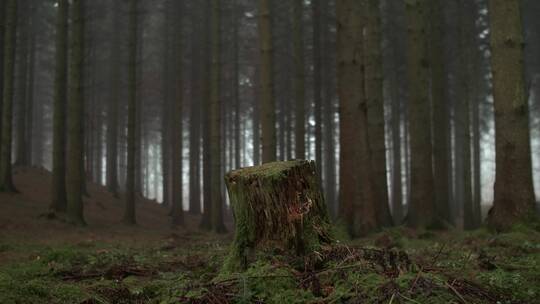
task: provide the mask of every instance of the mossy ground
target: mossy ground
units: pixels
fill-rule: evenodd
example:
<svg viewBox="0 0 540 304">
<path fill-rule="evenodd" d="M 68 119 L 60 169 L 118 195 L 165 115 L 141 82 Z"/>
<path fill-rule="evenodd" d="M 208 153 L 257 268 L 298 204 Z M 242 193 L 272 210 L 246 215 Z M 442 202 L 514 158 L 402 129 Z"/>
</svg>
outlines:
<svg viewBox="0 0 540 304">
<path fill-rule="evenodd" d="M 510 233 L 496 235 L 483 230 L 471 232 L 450 232 L 442 233 L 394 228 L 364 239 L 343 242 L 304 259 L 282 255 L 278 252 L 260 253 L 245 273 L 228 274 L 221 271 L 231 240 L 204 234 L 171 235 L 153 244 L 83 242 L 69 245 L 51 242 L 44 244 L 4 241 L 0 243 L 0 303 L 272 303 L 540 303 L 540 233 L 534 230 L 518 229 Z"/>
</svg>

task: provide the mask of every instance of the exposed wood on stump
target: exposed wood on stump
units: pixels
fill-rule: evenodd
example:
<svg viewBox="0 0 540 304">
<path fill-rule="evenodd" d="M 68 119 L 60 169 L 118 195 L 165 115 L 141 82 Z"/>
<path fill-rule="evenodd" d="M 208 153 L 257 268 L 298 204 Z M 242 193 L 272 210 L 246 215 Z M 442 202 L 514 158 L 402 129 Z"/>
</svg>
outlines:
<svg viewBox="0 0 540 304">
<path fill-rule="evenodd" d="M 248 252 L 252 252 L 256 249 L 260 250 L 276 248 L 299 255 L 308 254 L 319 249 L 321 245 L 331 243 L 330 223 L 324 199 L 319 187 L 315 163 L 308 161 L 291 161 L 270 163 L 260 166 L 241 169 L 228 173 L 225 178 L 236 223 L 236 235 L 230 255 L 225 268 L 230 271 L 247 268 Z"/>
</svg>

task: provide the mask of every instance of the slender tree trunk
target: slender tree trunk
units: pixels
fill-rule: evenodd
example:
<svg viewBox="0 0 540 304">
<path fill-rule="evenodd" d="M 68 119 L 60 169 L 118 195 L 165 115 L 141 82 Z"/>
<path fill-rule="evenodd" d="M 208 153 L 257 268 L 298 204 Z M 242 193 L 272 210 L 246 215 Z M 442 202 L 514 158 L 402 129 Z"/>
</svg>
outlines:
<svg viewBox="0 0 540 304">
<path fill-rule="evenodd" d="M 65 212 L 67 207 L 66 192 L 66 109 L 66 100 L 68 46 L 67 42 L 68 36 L 68 20 L 69 0 L 60 0 L 58 3 L 58 8 L 56 24 L 55 84 L 54 91 L 53 136 L 53 156 L 52 199 L 50 207 L 51 211 L 60 212 Z"/>
<path fill-rule="evenodd" d="M 112 70 L 111 73 L 111 84 L 110 99 L 108 104 L 107 121 L 107 147 L 106 176 L 107 190 L 117 197 L 118 194 L 118 139 L 118 130 L 119 126 L 118 122 L 118 118 L 120 91 L 120 79 L 121 55 L 120 40 L 118 36 L 118 32 L 120 28 L 120 9 L 121 5 L 120 1 L 113 1 L 113 7 L 112 22 L 114 30 L 111 39 L 112 43 L 110 65 Z"/>
<path fill-rule="evenodd" d="M 18 65 L 18 71 L 17 75 L 19 80 L 17 84 L 17 113 L 16 115 L 17 123 L 16 153 L 15 166 L 28 166 L 28 161 L 26 157 L 27 143 L 27 123 L 26 125 L 27 112 L 28 73 L 29 35 L 29 4 L 27 0 L 19 0 L 19 24 L 18 51 L 17 51 L 19 60 Z"/>
<path fill-rule="evenodd" d="M 525 91 L 523 57 L 523 38 L 521 21 L 520 0 L 490 0 L 491 44 L 492 55 L 491 60 L 493 75 L 493 91 L 495 106 L 496 162 L 496 175 L 494 205 L 489 214 L 489 224 L 498 229 L 507 229 L 512 225 L 518 222 L 527 220 L 535 215 L 535 201 L 532 178 L 531 150 L 530 143 L 528 107 Z"/>
<path fill-rule="evenodd" d="M 252 115 L 253 119 L 252 123 L 253 127 L 253 165 L 259 165 L 261 162 L 261 157 L 260 153 L 261 149 L 261 131 L 260 115 L 261 113 L 260 105 L 261 95 L 261 86 L 260 67 L 256 67 L 255 85 L 253 89 L 253 113 Z"/>
<path fill-rule="evenodd" d="M 431 23 L 430 26 L 430 48 L 432 96 L 433 114 L 433 128 L 434 132 L 433 141 L 434 175 L 436 207 L 437 216 L 443 221 L 450 224 L 453 224 L 449 202 L 449 173 L 451 162 L 448 145 L 450 132 L 449 134 L 448 122 L 450 118 L 448 111 L 448 103 L 445 90 L 446 82 L 446 64 L 444 54 L 445 25 L 444 18 L 444 9 L 442 0 L 433 0 L 430 4 Z"/>
<path fill-rule="evenodd" d="M 305 72 L 304 51 L 303 18 L 303 0 L 293 0 L 293 37 L 294 51 L 295 73 L 294 83 L 296 104 L 295 127 L 296 151 L 295 153 L 296 159 L 306 159 L 306 154 L 305 148 L 306 144 L 305 139 L 306 134 L 305 119 Z"/>
<path fill-rule="evenodd" d="M 173 138 L 172 161 L 172 210 L 171 214 L 173 226 L 180 226 L 184 224 L 183 203 L 183 193 L 182 164 L 183 159 L 182 146 L 182 140 L 183 132 L 182 128 L 183 122 L 182 112 L 183 94 L 183 67 L 182 56 L 183 52 L 182 45 L 182 7 L 181 2 L 175 2 L 173 8 L 176 13 L 174 42 L 173 49 L 175 53 L 173 61 L 175 64 L 175 99 L 173 109 L 173 127 L 172 134 Z"/>
<path fill-rule="evenodd" d="M 409 119 L 411 155 L 411 188 L 408 218 L 408 224 L 413 227 L 431 227 L 435 222 L 436 217 L 435 210 L 435 203 L 432 156 L 430 100 L 429 95 L 429 71 L 426 29 L 428 7 L 428 0 L 411 0 L 406 2 L 406 8 L 408 35 L 407 52 L 409 91 Z"/>
<path fill-rule="evenodd" d="M 5 44 L 4 33 L 5 35 L 6 5 L 6 0 L 0 0 L 0 126 L 2 126 L 2 113 L 4 93 L 4 70 Z M 0 141 L 0 151 L 1 149 L 1 139 Z M 0 136 L 1 138 L 1 133 Z"/>
<path fill-rule="evenodd" d="M 4 79 L 3 94 L 2 121 L 2 129 L 0 161 L 0 192 L 17 192 L 12 179 L 12 125 L 13 119 L 12 115 L 13 109 L 14 85 L 14 70 L 16 55 L 17 12 L 17 0 L 7 0 L 6 5 L 5 37 L 4 52 L 4 60 L 3 81 Z"/>
<path fill-rule="evenodd" d="M 316 164 L 319 170 L 319 178 L 321 181 L 323 164 L 323 155 L 322 151 L 323 139 L 322 128 L 323 124 L 322 111 L 322 83 L 323 79 L 322 70 L 323 61 L 322 52 L 324 42 L 321 33 L 322 19 L 321 4 L 321 0 L 314 0 L 312 3 L 313 27 L 313 93 L 315 124 L 315 156 Z"/>
<path fill-rule="evenodd" d="M 350 234 L 355 235 L 361 235 L 369 232 L 378 227 L 375 208 L 376 199 L 375 186 L 371 179 L 371 163 L 368 144 L 367 115 L 367 107 L 363 85 L 357 85 L 364 83 L 364 54 L 363 35 L 364 27 L 363 20 L 365 6 L 358 0 L 337 0 L 336 4 L 337 20 L 337 45 L 338 89 L 340 104 L 340 182 L 341 217 L 344 219 Z"/>
<path fill-rule="evenodd" d="M 260 80 L 261 88 L 260 96 L 261 104 L 260 110 L 261 128 L 262 154 L 262 162 L 265 163 L 276 161 L 276 123 L 274 85 L 272 69 L 273 68 L 272 61 L 273 48 L 272 35 L 271 15 L 270 8 L 270 0 L 259 0 L 259 30 L 260 44 L 261 66 L 260 70 L 261 76 Z"/>
<path fill-rule="evenodd" d="M 191 94 L 190 149 L 190 173 L 189 177 L 190 193 L 189 213 L 194 214 L 201 214 L 200 169 L 201 150 L 200 146 L 201 140 L 201 124 L 200 120 L 201 114 L 201 108 L 200 106 L 202 97 L 201 86 L 201 69 L 200 65 L 192 64 L 191 79 Z M 193 62 L 200 62 L 200 49 L 202 45 L 200 35 L 201 26 L 199 25 L 200 11 L 200 7 L 197 2 L 192 4 L 192 22 L 193 30 L 191 36 L 192 52 Z"/>
<path fill-rule="evenodd" d="M 126 193 L 125 200 L 124 223 L 130 225 L 136 225 L 135 192 L 135 160 L 137 151 L 136 140 L 137 94 L 137 51 L 138 13 L 137 8 L 138 4 L 138 0 L 129 0 L 129 7 L 128 43 L 128 120 L 127 125 L 128 129 L 127 142 L 127 157 L 126 180 Z"/>
<path fill-rule="evenodd" d="M 220 39 L 221 35 L 220 18 L 220 8 L 221 10 L 220 0 L 211 0 L 211 17 L 210 21 L 211 43 L 210 93 L 210 147 L 211 179 L 211 191 L 212 213 L 211 222 L 212 230 L 217 233 L 223 233 L 227 231 L 223 222 L 223 205 L 222 192 L 221 155 L 221 129 L 221 120 L 220 116 L 221 112 L 220 95 L 220 73 L 221 69 L 220 54 Z"/>
<path fill-rule="evenodd" d="M 28 166 L 34 165 L 33 158 L 33 150 L 34 128 L 34 107 L 35 77 L 36 55 L 36 16 L 35 12 L 36 8 L 34 3 L 31 6 L 31 21 L 29 25 L 29 31 L 30 35 L 29 40 L 28 84 L 27 107 L 27 114 L 25 122 L 26 123 L 27 135 L 26 137 L 27 145 L 25 152 L 25 159 Z"/>
<path fill-rule="evenodd" d="M 392 103 L 391 107 L 392 113 L 392 157 L 393 161 L 392 180 L 392 203 L 393 219 L 396 224 L 401 224 L 404 218 L 403 203 L 403 194 L 402 171 L 402 159 L 401 130 L 401 106 L 398 86 L 397 73 L 395 73 L 391 88 L 392 96 Z"/>
<path fill-rule="evenodd" d="M 240 82 L 240 74 L 239 41 L 240 39 L 239 30 L 242 14 L 241 8 L 237 0 L 233 1 L 233 47 L 234 67 L 233 76 L 234 82 L 233 86 L 234 94 L 234 133 L 234 168 L 239 169 L 241 166 L 241 109 Z"/>
<path fill-rule="evenodd" d="M 338 207 L 336 195 L 336 180 L 335 135 L 335 121 L 336 108 L 334 102 L 334 77 L 333 73 L 334 59 L 330 51 L 333 45 L 331 38 L 332 36 L 328 1 L 320 1 L 320 24 L 322 36 L 321 47 L 322 62 L 321 65 L 323 79 L 321 81 L 323 85 L 323 90 L 322 94 L 324 110 L 323 114 L 324 126 L 324 187 L 327 205 L 330 211 L 331 218 L 336 218 L 338 214 L 337 207 Z"/>
<path fill-rule="evenodd" d="M 211 149 L 210 118 L 209 111 L 211 103 L 209 90 L 207 88 L 211 87 L 210 70 L 210 37 L 210 18 L 208 18 L 208 14 L 204 14 L 205 18 L 203 23 L 204 43 L 203 51 L 201 52 L 203 69 L 202 78 L 202 87 L 205 88 L 202 92 L 203 104 L 203 119 L 202 123 L 203 127 L 203 215 L 200 226 L 203 229 L 208 230 L 212 230 L 213 206 L 212 202 L 211 173 Z M 211 0 L 205 0 L 203 12 L 208 12 L 211 8 Z"/>
<path fill-rule="evenodd" d="M 67 188 L 67 210 L 69 218 L 76 224 L 81 225 L 85 224 L 83 213 L 82 185 L 84 178 L 84 173 L 81 166 L 82 162 L 84 139 L 83 125 L 84 109 L 83 88 L 84 44 L 84 12 L 82 0 L 73 0 L 71 4 L 71 15 L 72 25 L 70 39 L 70 44 L 71 50 L 70 57 L 69 80 L 70 78 L 69 93 L 68 112 L 69 116 L 68 125 L 68 142 L 66 188 Z"/>
<path fill-rule="evenodd" d="M 378 201 L 376 205 L 377 217 L 379 224 L 385 227 L 392 226 L 393 221 L 389 206 L 387 174 L 386 152 L 385 139 L 385 127 L 382 66 L 381 23 L 380 0 L 368 0 L 366 19 L 367 24 L 365 36 L 365 59 L 366 65 L 365 69 L 366 77 L 365 82 L 367 106 L 368 130 L 370 154 L 372 158 L 373 176 L 376 187 Z"/>
<path fill-rule="evenodd" d="M 164 5 L 164 9 L 163 38 L 164 44 L 163 49 L 162 76 L 163 92 L 161 124 L 161 149 L 162 187 L 163 206 L 168 206 L 173 203 L 171 201 L 170 180 L 171 172 L 170 166 L 171 158 L 171 138 L 170 129 L 171 123 L 170 119 L 171 105 L 171 88 L 170 84 L 171 80 L 170 65 L 171 58 L 169 50 L 171 46 L 170 40 L 171 14 L 172 4 L 171 0 L 165 0 Z"/>
</svg>

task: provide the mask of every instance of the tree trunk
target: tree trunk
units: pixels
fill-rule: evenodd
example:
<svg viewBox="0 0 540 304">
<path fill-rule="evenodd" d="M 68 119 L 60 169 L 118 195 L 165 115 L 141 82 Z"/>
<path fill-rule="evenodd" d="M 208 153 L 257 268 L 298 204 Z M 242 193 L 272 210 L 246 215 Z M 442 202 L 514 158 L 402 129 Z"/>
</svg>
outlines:
<svg viewBox="0 0 540 304">
<path fill-rule="evenodd" d="M 69 0 L 60 0 L 58 3 L 58 8 L 56 24 L 56 47 L 54 97 L 53 130 L 53 156 L 52 199 L 50 207 L 51 211 L 60 212 L 65 212 L 67 207 L 66 194 L 66 123 L 66 99 L 68 47 L 67 41 L 68 35 L 68 22 Z"/>
<path fill-rule="evenodd" d="M 270 163 L 257 167 L 252 167 L 234 171 L 227 174 L 225 178 L 235 219 L 236 230 L 233 246 L 224 268 L 230 271 L 245 269 L 248 264 L 249 255 L 248 251 L 279 248 L 300 255 L 308 254 L 318 251 L 322 245 L 331 243 L 330 222 L 323 196 L 320 189 L 316 169 L 314 162 L 304 161 L 292 161 Z"/>
<path fill-rule="evenodd" d="M 220 39 L 221 35 L 220 18 L 220 8 L 221 10 L 220 0 L 211 0 L 211 17 L 210 22 L 211 44 L 210 59 L 211 57 L 210 78 L 210 115 L 209 119 L 210 137 L 210 156 L 211 178 L 210 182 L 212 211 L 211 221 L 212 231 L 219 233 L 227 232 L 223 220 L 223 201 L 221 188 L 222 184 L 221 163 L 221 112 L 220 89 L 221 70 L 220 53 Z"/>
<path fill-rule="evenodd" d="M 446 97 L 446 63 L 444 55 L 445 43 L 444 45 L 445 34 L 444 27 L 445 25 L 443 0 L 432 0 L 430 6 L 430 39 L 431 82 L 432 86 L 431 93 L 433 109 L 433 143 L 434 173 L 436 208 L 437 216 L 443 221 L 449 224 L 453 224 L 449 202 L 449 166 L 451 162 L 448 145 L 449 131 L 449 124 L 448 101 Z"/>
<path fill-rule="evenodd" d="M 120 39 L 118 36 L 118 32 L 120 29 L 120 13 L 121 1 L 114 1 L 113 4 L 112 24 L 114 29 L 111 39 L 112 42 L 110 62 L 111 66 L 111 84 L 110 99 L 108 104 L 107 121 L 107 147 L 106 176 L 107 188 L 109 192 L 116 196 L 118 195 L 118 137 L 118 127 L 119 129 L 118 119 L 121 71 L 120 69 L 121 65 L 121 56 Z"/>
<path fill-rule="evenodd" d="M 210 105 L 210 94 L 208 89 L 204 89 L 202 92 L 203 102 L 203 120 L 202 124 L 203 128 L 203 215 L 200 226 L 203 229 L 208 230 L 212 229 L 212 211 L 211 174 L 211 147 L 209 111 Z M 210 75 L 210 37 L 210 18 L 208 18 L 208 14 L 204 14 L 204 30 L 203 28 L 204 46 L 202 52 L 201 51 L 203 69 L 202 82 L 203 88 L 209 88 L 211 84 Z M 208 12 L 211 8 L 210 0 L 205 0 L 203 12 Z"/>
<path fill-rule="evenodd" d="M 205 74 L 201 70 L 201 66 L 196 64 L 192 64 L 191 79 L 191 97 L 190 130 L 190 139 L 189 146 L 190 156 L 189 185 L 190 189 L 189 206 L 189 212 L 192 214 L 201 214 L 200 169 L 201 150 L 200 146 L 201 140 L 201 109 L 200 105 L 203 94 L 202 89 L 202 82 L 201 75 Z M 192 9 L 192 23 L 194 27 L 191 36 L 193 62 L 200 62 L 201 55 L 200 50 L 202 45 L 200 35 L 201 27 L 199 23 L 200 13 L 200 5 L 194 2 Z"/>
<path fill-rule="evenodd" d="M 520 0 L 490 0 L 491 44 L 492 55 L 491 60 L 493 75 L 493 92 L 495 107 L 496 157 L 496 173 L 494 205 L 489 214 L 489 224 L 497 229 L 507 229 L 514 224 L 522 221 L 526 221 L 535 215 L 535 201 L 532 178 L 531 150 L 530 143 L 528 107 L 525 91 L 523 57 L 523 42 L 520 6 Z"/>
<path fill-rule="evenodd" d="M 233 1 L 233 47 L 234 67 L 233 76 L 234 82 L 233 86 L 234 94 L 234 135 L 234 168 L 238 169 L 242 166 L 241 149 L 242 151 L 241 128 L 241 107 L 240 84 L 240 50 L 239 46 L 240 40 L 239 28 L 241 25 L 243 12 L 237 0 Z"/>
<path fill-rule="evenodd" d="M 294 83 L 296 107 L 295 124 L 295 137 L 296 141 L 295 148 L 296 148 L 295 155 L 296 159 L 306 159 L 306 153 L 305 148 L 306 144 L 305 139 L 306 134 L 305 119 L 305 70 L 303 24 L 303 0 L 293 0 L 293 34 L 295 72 Z"/>
<path fill-rule="evenodd" d="M 128 45 L 128 120 L 127 125 L 128 129 L 127 142 L 127 157 L 126 180 L 126 188 L 124 216 L 123 220 L 125 224 L 132 225 L 136 225 L 135 190 L 135 160 L 137 151 L 136 140 L 137 101 L 137 50 L 138 14 L 137 10 L 138 0 L 130 0 L 129 5 Z"/>
<path fill-rule="evenodd" d="M 181 2 L 175 2 L 172 9 L 176 12 L 174 36 L 174 42 L 173 46 L 174 54 L 173 62 L 175 63 L 175 97 L 172 116 L 172 138 L 173 143 L 172 152 L 172 208 L 171 217 L 173 226 L 180 226 L 184 225 L 183 203 L 183 180 L 182 176 L 183 148 L 183 143 L 182 139 L 183 135 L 183 117 L 182 113 L 183 97 L 183 66 L 182 57 L 183 53 L 182 44 L 182 7 Z"/>
<path fill-rule="evenodd" d="M 385 140 L 385 127 L 382 66 L 381 23 L 380 0 L 368 0 L 367 5 L 365 41 L 365 59 L 366 65 L 365 70 L 366 76 L 365 81 L 367 108 L 369 146 L 372 159 L 373 175 L 374 181 L 379 200 L 376 204 L 377 219 L 380 225 L 384 227 L 393 226 L 393 221 L 389 206 L 387 175 L 386 149 Z"/>
<path fill-rule="evenodd" d="M 375 206 L 377 200 L 375 185 L 371 178 L 372 174 L 371 158 L 368 143 L 368 134 L 367 107 L 363 85 L 357 85 L 364 83 L 364 56 L 363 33 L 364 27 L 363 20 L 364 8 L 363 3 L 355 0 L 338 0 L 336 6 L 338 29 L 337 37 L 338 89 L 340 104 L 340 182 L 341 217 L 345 220 L 349 233 L 355 236 L 362 235 L 372 231 L 378 227 Z"/>
<path fill-rule="evenodd" d="M 84 12 L 82 0 L 73 0 L 71 6 L 71 14 L 72 26 L 70 38 L 71 40 L 70 47 L 71 45 L 69 76 L 70 80 L 68 110 L 69 117 L 68 124 L 68 137 L 67 170 L 66 182 L 68 206 L 67 207 L 68 215 L 75 224 L 81 225 L 85 224 L 83 213 L 82 184 L 84 179 L 84 175 L 82 163 L 84 139 L 83 124 L 84 111 L 83 88 L 84 44 Z"/>
<path fill-rule="evenodd" d="M 323 141 L 322 128 L 323 124 L 322 119 L 322 85 L 323 77 L 322 73 L 323 59 L 322 53 L 324 40 L 322 39 L 321 28 L 323 24 L 322 23 L 321 0 L 314 0 L 312 3 L 313 27 L 313 94 L 315 125 L 315 160 L 319 170 L 319 174 L 322 174 L 323 163 L 323 156 L 322 149 Z M 322 175 L 319 177 L 322 181 Z"/>
<path fill-rule="evenodd" d="M 27 107 L 25 120 L 27 133 L 26 140 L 27 141 L 25 153 L 25 159 L 28 166 L 34 165 L 33 158 L 34 121 L 34 100 L 35 84 L 36 52 L 36 21 L 37 17 L 35 13 L 36 9 L 36 4 L 31 4 L 31 20 L 29 24 L 29 43 L 28 76 L 28 80 Z"/>
<path fill-rule="evenodd" d="M 429 7 L 428 0 L 411 0 L 406 2 L 406 8 L 408 35 L 408 48 L 407 52 L 409 91 L 409 111 L 408 115 L 410 132 L 411 176 L 411 188 L 409 208 L 407 223 L 413 227 L 429 227 L 433 225 L 436 219 L 432 158 L 431 125 L 431 120 L 429 92 L 429 66 L 426 31 L 427 15 Z"/>
<path fill-rule="evenodd" d="M 18 71 L 17 75 L 18 79 L 17 86 L 17 113 L 16 115 L 17 123 L 16 153 L 15 166 L 28 166 L 28 161 L 26 156 L 27 144 L 27 126 L 26 122 L 27 114 L 28 70 L 29 38 L 29 4 L 27 0 L 19 0 L 19 23 L 18 52 Z"/>
<path fill-rule="evenodd" d="M 272 61 L 273 48 L 271 19 L 270 4 L 270 0 L 259 0 L 259 28 L 261 63 L 260 71 L 261 75 L 260 82 L 261 87 L 260 98 L 261 139 L 262 143 L 262 163 L 272 162 L 276 160 L 276 125 L 275 102 L 273 83 L 274 84 L 272 71 L 273 67 Z"/>
<path fill-rule="evenodd" d="M 321 94 L 324 99 L 324 110 L 323 114 L 324 124 L 324 186 L 325 198 L 332 218 L 336 218 L 338 213 L 337 209 L 336 186 L 336 169 L 335 146 L 335 121 L 336 107 L 334 102 L 335 86 L 333 68 L 335 65 L 333 55 L 331 55 L 332 35 L 328 1 L 321 1 L 320 6 L 322 37 L 322 48 L 321 53 L 324 57 L 322 64 L 322 72 L 324 88 Z M 318 164 L 319 168 L 322 164 Z"/>
<path fill-rule="evenodd" d="M 4 71 L 5 65 L 4 67 L 5 45 L 5 39 L 4 34 L 5 36 L 6 4 L 6 0 L 0 0 L 0 126 L 2 126 L 2 113 L 4 93 Z M 0 151 L 1 149 L 1 139 L 0 141 Z M 0 135 L 1 138 L 1 132 Z"/>
<path fill-rule="evenodd" d="M 4 54 L 4 65 L 3 76 L 4 84 L 3 89 L 2 128 L 0 162 L 0 192 L 17 192 L 12 180 L 12 133 L 14 85 L 14 71 L 16 55 L 17 12 L 17 0 L 7 0 L 6 7 L 5 35 Z"/>
</svg>

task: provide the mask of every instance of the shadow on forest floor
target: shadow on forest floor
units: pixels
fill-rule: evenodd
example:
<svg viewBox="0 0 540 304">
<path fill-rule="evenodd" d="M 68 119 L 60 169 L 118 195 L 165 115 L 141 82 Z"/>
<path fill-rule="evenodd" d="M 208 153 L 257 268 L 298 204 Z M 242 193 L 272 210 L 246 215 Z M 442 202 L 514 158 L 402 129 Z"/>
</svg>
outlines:
<svg viewBox="0 0 540 304">
<path fill-rule="evenodd" d="M 484 230 L 469 232 L 452 231 L 446 232 L 415 231 L 400 227 L 387 230 L 367 238 L 352 241 L 346 240 L 305 258 L 291 257 L 277 251 L 260 253 L 245 273 L 227 274 L 220 272 L 231 241 L 231 235 L 217 236 L 196 231 L 171 230 L 166 222 L 166 211 L 150 202 L 140 202 L 142 210 L 139 227 L 124 227 L 115 223 L 121 212 L 121 201 L 110 197 L 97 186 L 91 186 L 92 200 L 101 202 L 108 214 L 99 217 L 104 211 L 94 202 L 87 203 L 90 227 L 78 228 L 37 218 L 41 211 L 46 210 L 47 194 L 31 180 L 38 172 L 19 173 L 17 181 L 24 194 L 13 196 L 0 195 L 6 207 L 0 216 L 0 303 L 276 303 L 540 303 L 540 232 L 523 228 L 504 234 L 492 234 Z M 188 218 L 188 222 L 196 223 L 198 218 Z M 47 180 L 47 174 L 42 172 L 41 180 Z"/>
</svg>

